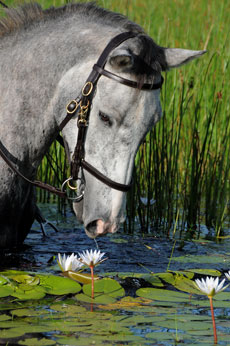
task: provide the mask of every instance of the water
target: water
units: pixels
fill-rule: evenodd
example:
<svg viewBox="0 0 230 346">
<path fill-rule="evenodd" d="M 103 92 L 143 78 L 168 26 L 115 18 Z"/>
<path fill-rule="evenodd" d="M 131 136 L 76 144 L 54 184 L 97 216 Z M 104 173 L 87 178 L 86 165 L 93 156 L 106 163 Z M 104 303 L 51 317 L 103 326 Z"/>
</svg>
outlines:
<svg viewBox="0 0 230 346">
<path fill-rule="evenodd" d="M 40 208 L 45 218 L 53 223 L 59 231 L 57 233 L 49 226 L 46 227 L 46 236 L 43 236 L 40 225 L 36 222 L 33 224 L 32 229 L 21 248 L 15 250 L 1 255 L 0 262 L 1 269 L 7 269 L 12 268 L 17 269 L 49 271 L 51 258 L 59 253 L 77 253 L 90 248 L 94 249 L 99 248 L 110 259 L 101 265 L 100 269 L 108 272 L 132 272 L 136 273 L 145 272 L 165 272 L 168 268 L 170 256 L 171 258 L 188 255 L 217 256 L 215 263 L 215 269 L 226 270 L 230 270 L 229 261 L 221 257 L 230 254 L 230 239 L 217 243 L 213 241 L 206 241 L 203 239 L 193 242 L 189 241 L 184 243 L 177 241 L 174 248 L 174 240 L 142 234 L 129 235 L 122 233 L 122 230 L 112 235 L 108 235 L 97 239 L 97 246 L 94 240 L 88 238 L 85 233 L 83 227 L 77 223 L 75 216 L 69 208 L 64 216 L 58 213 L 56 205 L 42 205 L 41 203 Z M 182 270 L 195 267 L 193 263 L 181 263 L 171 261 L 170 270 Z M 199 265 L 200 268 L 210 268 L 210 261 Z"/>
<path fill-rule="evenodd" d="M 126 235 L 121 232 L 98 239 L 97 243 L 87 237 L 81 225 L 77 224 L 75 217 L 69 208 L 65 217 L 57 213 L 56 205 L 40 205 L 44 216 L 60 230 L 56 232 L 50 227 L 46 228 L 46 237 L 42 233 L 39 224 L 35 222 L 23 246 L 19 249 L 6 253 L 2 253 L 0 258 L 1 270 L 8 269 L 15 269 L 27 271 L 60 274 L 54 257 L 59 253 L 75 253 L 92 248 L 97 248 L 106 253 L 108 259 L 96 268 L 96 274 L 113 276 L 122 284 L 126 291 L 126 295 L 110 303 L 90 305 L 79 300 L 80 295 L 48 296 L 39 300 L 18 301 L 14 298 L 0 298 L 0 344 L 5 345 L 115 345 L 162 345 L 167 346 L 176 345 L 213 345 L 213 332 L 208 299 L 202 296 L 191 295 L 180 292 L 167 276 L 162 282 L 162 286 L 157 287 L 155 293 L 152 286 L 142 274 L 153 273 L 164 273 L 169 269 L 173 271 L 183 271 L 194 268 L 203 269 L 217 269 L 222 273 L 230 269 L 230 239 L 219 243 L 203 240 L 183 243 L 155 236 L 137 235 Z M 229 287 L 226 292 L 220 294 L 214 304 L 219 341 L 220 345 L 229 345 L 230 335 L 230 292 Z M 169 274 L 174 278 L 178 274 Z"/>
</svg>

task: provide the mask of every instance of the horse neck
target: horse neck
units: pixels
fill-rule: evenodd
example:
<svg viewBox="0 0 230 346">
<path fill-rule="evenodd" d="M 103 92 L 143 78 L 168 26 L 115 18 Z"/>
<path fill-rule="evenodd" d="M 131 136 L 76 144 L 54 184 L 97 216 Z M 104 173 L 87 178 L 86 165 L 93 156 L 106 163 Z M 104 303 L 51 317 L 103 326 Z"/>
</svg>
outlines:
<svg viewBox="0 0 230 346">
<path fill-rule="evenodd" d="M 11 97 L 14 101 L 13 123 L 12 120 L 12 111 L 8 108 L 9 98 L 9 94 L 5 93 L 5 98 L 3 101 L 1 120 L 5 127 L 10 129 L 7 136 L 6 143 L 15 156 L 23 160 L 28 160 L 37 168 L 42 158 L 48 149 L 58 130 L 58 126 L 54 116 L 54 112 L 60 112 L 60 117 L 65 117 L 65 105 L 62 97 L 61 104 L 57 98 L 57 91 L 59 83 L 63 76 L 75 65 L 81 65 L 81 61 L 96 59 L 105 44 L 113 34 L 107 30 L 97 29 L 96 31 L 97 26 L 93 24 L 85 29 L 85 23 L 79 21 L 75 26 L 68 25 L 68 21 L 47 23 L 43 28 L 42 26 L 32 27 L 31 31 L 23 31 L 17 35 L 10 36 L 6 45 L 4 53 L 5 58 L 1 65 L 1 71 L 5 71 L 3 79 L 6 81 Z M 78 94 L 82 87 L 76 80 L 76 86 L 75 97 Z M 10 63 L 6 56 L 12 56 Z M 16 77 L 12 80 L 12 73 Z M 90 71 L 86 71 L 86 77 Z M 3 90 L 0 90 L 2 95 L 4 94 Z"/>
</svg>

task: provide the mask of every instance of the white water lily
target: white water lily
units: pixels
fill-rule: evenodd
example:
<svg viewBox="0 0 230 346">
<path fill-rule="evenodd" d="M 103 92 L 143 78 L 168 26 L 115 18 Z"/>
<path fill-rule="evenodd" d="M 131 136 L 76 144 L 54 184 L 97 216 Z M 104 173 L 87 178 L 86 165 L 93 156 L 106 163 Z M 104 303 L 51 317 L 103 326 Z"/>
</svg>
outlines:
<svg viewBox="0 0 230 346">
<path fill-rule="evenodd" d="M 66 257 L 65 253 L 63 256 L 63 258 L 59 252 L 58 256 L 58 260 L 57 261 L 61 270 L 64 272 L 69 271 L 77 271 L 83 266 L 83 262 L 82 264 L 77 258 L 77 255 L 73 255 L 75 254 L 73 253 L 69 256 Z"/>
<path fill-rule="evenodd" d="M 80 258 L 79 259 L 83 264 L 88 266 L 90 267 L 94 267 L 102 262 L 106 260 L 106 258 L 102 260 L 102 258 L 105 254 L 106 253 L 101 253 L 100 250 L 94 250 L 93 252 L 92 248 L 89 252 L 89 250 L 83 251 L 80 255 L 79 253 Z"/>
<path fill-rule="evenodd" d="M 195 280 L 195 284 L 198 289 L 209 297 L 212 297 L 218 293 L 222 292 L 222 291 L 228 287 L 228 285 L 224 287 L 223 288 L 225 280 L 224 278 L 219 284 L 219 278 L 208 277 L 207 276 L 205 281 L 203 278 L 200 281 L 199 279 Z"/>
<path fill-rule="evenodd" d="M 229 281 L 230 279 L 230 271 L 227 272 L 229 273 L 225 273 L 225 275 Z"/>
</svg>

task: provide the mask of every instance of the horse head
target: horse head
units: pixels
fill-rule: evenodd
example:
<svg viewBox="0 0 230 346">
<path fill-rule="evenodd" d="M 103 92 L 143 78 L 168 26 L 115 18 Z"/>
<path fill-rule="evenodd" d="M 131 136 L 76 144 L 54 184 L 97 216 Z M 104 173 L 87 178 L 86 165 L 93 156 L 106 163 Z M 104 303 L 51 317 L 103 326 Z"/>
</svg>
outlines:
<svg viewBox="0 0 230 346">
<path fill-rule="evenodd" d="M 172 49 L 160 47 L 153 42 L 151 38 L 145 35 L 140 35 L 127 40 L 111 51 L 107 58 L 105 66 L 106 73 L 103 73 L 98 81 L 90 109 L 90 114 L 84 144 L 84 159 L 98 171 L 111 180 L 127 186 L 131 181 L 136 152 L 147 133 L 161 117 L 162 113 L 160 99 L 161 72 L 181 65 L 203 54 L 205 51 L 195 51 L 180 49 Z M 125 193 L 104 183 L 93 176 L 83 167 L 81 174 L 81 182 L 84 181 L 84 198 L 79 202 L 73 204 L 74 210 L 78 219 L 84 224 L 87 235 L 92 238 L 97 236 L 116 232 L 120 223 L 124 221 Z M 77 135 L 76 119 L 62 131 L 72 158 L 74 153 Z M 65 86 L 70 76 L 74 81 L 74 76 L 80 76 L 79 65 L 68 73 L 63 82 Z M 127 83 L 122 84 L 121 80 L 134 82 L 136 87 L 131 86 Z M 147 90 L 146 85 L 156 86 Z M 79 189 L 83 188 L 79 181 Z"/>
<path fill-rule="evenodd" d="M 99 235 L 115 232 L 124 218 L 125 190 L 131 182 L 135 156 L 140 144 L 150 129 L 161 118 L 160 89 L 163 80 L 161 72 L 179 66 L 203 54 L 205 52 L 164 48 L 157 45 L 140 27 L 123 16 L 100 8 L 91 3 L 68 4 L 62 8 L 44 10 L 37 4 L 31 3 L 19 8 L 7 10 L 7 15 L 0 19 L 0 36 L 1 40 L 0 61 L 1 78 L 0 89 L 0 132 L 2 151 L 1 158 L 8 157 L 0 166 L 1 185 L 0 194 L 0 214 L 1 228 L 0 247 L 8 247 L 23 241 L 30 228 L 36 213 L 33 189 L 28 183 L 45 188 L 43 183 L 33 182 L 42 159 L 61 127 L 71 165 L 71 179 L 76 181 L 78 186 L 77 194 L 84 194 L 84 198 L 78 203 L 74 202 L 74 209 L 78 219 L 83 222 L 88 235 L 93 238 Z M 76 108 L 69 118 L 65 116 L 64 107 L 72 100 L 76 100 L 66 108 L 68 113 L 76 103 Z M 9 105 L 9 100 L 14 100 L 14 113 Z M 49 191 L 58 191 L 50 186 Z M 8 165 L 12 168 L 10 175 Z"/>
</svg>

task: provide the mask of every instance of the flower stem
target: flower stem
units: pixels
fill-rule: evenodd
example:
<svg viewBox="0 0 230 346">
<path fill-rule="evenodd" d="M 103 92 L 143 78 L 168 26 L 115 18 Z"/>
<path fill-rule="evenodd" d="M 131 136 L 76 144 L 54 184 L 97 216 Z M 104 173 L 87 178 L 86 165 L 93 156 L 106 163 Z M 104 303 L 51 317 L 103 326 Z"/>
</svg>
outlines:
<svg viewBox="0 0 230 346">
<path fill-rule="evenodd" d="M 214 314 L 213 303 L 212 296 L 209 296 L 210 304 L 212 318 L 213 326 L 214 339 L 214 343 L 217 344 L 217 334 L 216 329 L 215 318 Z"/>
<path fill-rule="evenodd" d="M 91 272 L 92 285 L 91 288 L 92 286 L 91 293 L 91 298 L 94 299 L 94 266 L 90 266 Z"/>
</svg>

